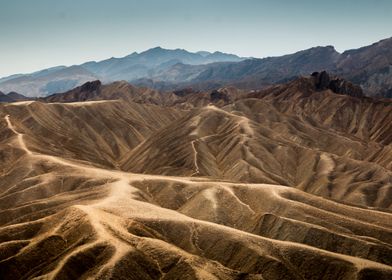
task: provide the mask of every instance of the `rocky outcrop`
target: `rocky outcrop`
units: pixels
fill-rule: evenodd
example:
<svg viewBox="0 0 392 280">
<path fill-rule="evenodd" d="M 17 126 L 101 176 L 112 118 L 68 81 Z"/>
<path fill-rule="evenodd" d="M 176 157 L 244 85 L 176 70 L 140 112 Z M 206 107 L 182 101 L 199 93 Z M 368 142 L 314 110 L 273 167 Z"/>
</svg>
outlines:
<svg viewBox="0 0 392 280">
<path fill-rule="evenodd" d="M 316 72 L 312 73 L 311 77 L 312 77 L 315 88 L 319 91 L 330 89 L 335 93 L 340 94 L 347 95 L 355 97 L 364 97 L 361 87 L 357 86 L 350 82 L 335 76 L 331 76 L 325 71 L 320 72 Z"/>
<path fill-rule="evenodd" d="M 85 91 L 92 92 L 98 90 L 101 85 L 102 85 L 101 81 L 97 80 L 95 81 L 87 82 L 80 87 L 80 91 Z"/>
<path fill-rule="evenodd" d="M 195 93 L 196 92 L 192 89 L 194 88 L 188 87 L 190 88 L 185 88 L 177 90 L 174 90 L 173 93 L 178 96 L 183 97 L 190 94 Z"/>
<path fill-rule="evenodd" d="M 71 90 L 64 93 L 60 93 L 54 94 L 42 99 L 43 100 L 49 102 L 74 102 L 92 100 L 96 98 L 99 95 L 102 85 L 101 81 L 97 80 L 89 82 L 87 82 L 84 84 Z"/>
<path fill-rule="evenodd" d="M 229 98 L 227 94 L 223 92 L 218 90 L 215 90 L 210 93 L 210 98 L 212 102 L 217 102 L 215 101 L 223 100 L 224 102 L 228 102 L 229 100 Z"/>
<path fill-rule="evenodd" d="M 30 99 L 25 96 L 15 92 L 11 92 L 7 94 L 4 94 L 4 93 L 0 91 L 0 102 L 6 103 L 18 101 L 26 100 Z"/>
</svg>

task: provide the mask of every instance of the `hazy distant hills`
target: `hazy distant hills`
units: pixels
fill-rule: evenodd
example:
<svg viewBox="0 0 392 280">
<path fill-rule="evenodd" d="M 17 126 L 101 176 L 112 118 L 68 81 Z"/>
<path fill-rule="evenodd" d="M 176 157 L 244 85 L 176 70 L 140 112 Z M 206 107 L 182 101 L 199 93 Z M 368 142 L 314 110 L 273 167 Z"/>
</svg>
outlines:
<svg viewBox="0 0 392 280">
<path fill-rule="evenodd" d="M 277 57 L 272 57 L 261 59 L 250 59 L 235 63 L 215 63 L 207 65 L 203 67 L 180 64 L 175 65 L 163 72 L 158 72 L 155 80 L 171 83 L 180 83 L 178 87 L 182 87 L 181 81 L 196 88 L 212 88 L 225 85 L 234 85 L 243 88 L 257 88 L 287 81 L 292 79 L 300 75 L 307 75 L 315 71 L 333 69 L 340 56 L 332 46 L 325 47 L 317 47 L 302 51 L 293 54 Z M 143 82 L 138 81 L 137 84 L 143 84 Z"/>
<path fill-rule="evenodd" d="M 7 94 L 4 94 L 4 93 L 0 91 L 0 103 L 4 102 L 5 103 L 19 101 L 23 100 L 27 100 L 30 98 L 28 98 L 23 95 L 19 94 L 15 92 L 11 92 Z"/>
<path fill-rule="evenodd" d="M 169 50 L 158 47 L 139 53 L 132 53 L 132 54 L 122 58 L 113 58 L 99 62 L 89 62 L 81 65 L 86 69 L 99 76 L 105 81 L 125 80 L 130 81 L 138 78 L 147 77 L 153 72 L 158 70 L 167 68 L 178 63 L 181 63 L 189 65 L 195 65 L 206 64 L 214 62 L 235 61 L 239 61 L 242 59 L 237 56 L 218 52 L 212 53 L 205 52 L 197 53 L 192 53 L 181 49 Z"/>
<path fill-rule="evenodd" d="M 365 92 L 369 95 L 377 95 L 392 98 L 392 37 L 369 46 L 354 50 L 347 51 L 342 54 L 336 66 L 335 71 L 355 83 L 361 85 Z"/>
<path fill-rule="evenodd" d="M 127 56 L 120 58 L 112 58 L 98 62 L 88 62 L 81 65 L 77 65 L 69 67 L 61 66 L 43 70 L 35 73 L 23 75 L 15 75 L 0 79 L 0 90 L 4 92 L 15 91 L 30 97 L 44 96 L 49 94 L 66 91 L 89 81 L 100 79 L 104 82 L 108 82 L 120 80 L 132 81 L 144 77 L 150 77 L 154 71 L 159 71 L 179 63 L 190 65 L 206 64 L 214 62 L 239 61 L 243 59 L 235 55 L 218 52 L 211 53 L 207 52 L 192 53 L 181 49 L 169 50 L 158 47 L 139 53 L 133 53 Z"/>
<path fill-rule="evenodd" d="M 151 79 L 145 79 L 134 82 L 138 85 L 144 85 L 161 89 L 170 89 L 188 86 L 198 89 L 209 89 L 230 85 L 247 89 L 254 89 L 288 81 L 302 75 L 307 75 L 315 71 L 325 70 L 339 75 L 361 86 L 367 96 L 392 97 L 392 38 L 359 49 L 346 51 L 340 54 L 331 46 L 317 47 L 278 57 L 270 57 L 262 59 L 250 59 L 234 63 L 214 63 L 200 67 L 191 65 L 177 64 L 163 71 L 157 71 Z"/>
<path fill-rule="evenodd" d="M 29 97 L 43 96 L 55 92 L 63 92 L 91 80 L 97 79 L 97 76 L 80 66 L 74 66 L 68 67 L 60 66 L 25 75 L 17 75 L 16 78 L 8 79 L 4 81 L 0 81 L 0 91 L 7 92 L 14 91 Z"/>
<path fill-rule="evenodd" d="M 269 57 L 261 59 L 245 59 L 234 55 L 217 52 L 211 53 L 203 52 L 192 53 L 181 49 L 169 50 L 158 47 L 139 53 L 134 53 L 121 58 L 112 58 L 98 62 L 88 62 L 78 66 L 65 67 L 61 66 L 26 75 L 17 75 L 0 79 L 0 90 L 4 92 L 14 91 L 29 96 L 44 96 L 54 93 L 63 92 L 80 85 L 87 81 L 100 80 L 104 83 L 122 80 L 127 81 L 139 86 L 145 86 L 161 90 L 174 90 L 189 87 L 202 90 L 218 88 L 224 86 L 234 86 L 246 89 L 255 89 L 292 80 L 300 75 L 308 75 L 313 72 L 325 70 L 341 76 L 362 87 L 366 96 L 392 97 L 392 38 L 381 41 L 369 46 L 340 53 L 335 50 L 333 46 L 317 47 L 278 57 Z"/>
</svg>

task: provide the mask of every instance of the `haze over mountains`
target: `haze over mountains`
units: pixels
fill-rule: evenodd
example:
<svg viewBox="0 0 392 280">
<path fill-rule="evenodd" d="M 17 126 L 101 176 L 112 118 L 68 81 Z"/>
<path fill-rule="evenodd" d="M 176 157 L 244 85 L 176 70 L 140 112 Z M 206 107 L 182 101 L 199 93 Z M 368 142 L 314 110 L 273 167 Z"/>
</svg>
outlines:
<svg viewBox="0 0 392 280">
<path fill-rule="evenodd" d="M 30 97 L 44 96 L 54 93 L 64 92 L 88 81 L 100 80 L 104 83 L 122 80 L 128 81 L 135 85 L 144 86 L 161 90 L 176 90 L 188 87 L 198 90 L 214 89 L 224 86 L 234 86 L 244 89 L 256 89 L 292 80 L 301 75 L 308 75 L 312 72 L 326 70 L 342 77 L 362 87 L 365 95 L 379 97 L 392 97 L 392 37 L 366 47 L 339 53 L 331 46 L 310 48 L 296 53 L 282 56 L 259 59 L 245 59 L 234 55 L 217 52 L 213 53 L 204 52 L 192 53 L 180 49 L 170 50 L 159 48 L 151 49 L 141 53 L 134 53 L 122 58 L 113 58 L 98 62 L 88 62 L 77 66 L 52 68 L 26 75 L 18 75 L 0 79 L 0 90 L 4 92 L 14 91 Z"/>
<path fill-rule="evenodd" d="M 82 84 L 88 81 L 99 79 L 105 82 L 109 82 L 121 80 L 133 81 L 140 78 L 149 77 L 152 72 L 167 68 L 178 63 L 183 63 L 188 65 L 213 63 L 211 62 L 240 61 L 242 59 L 234 55 L 217 52 L 211 53 L 207 52 L 191 53 L 181 49 L 171 50 L 164 49 L 157 47 L 141 53 L 133 53 L 127 56 L 120 58 L 112 58 L 98 62 L 88 62 L 81 65 L 76 65 L 69 67 L 61 66 L 47 69 L 27 75 L 16 75 L 12 77 L 0 79 L 0 89 L 5 92 L 13 90 L 30 97 L 44 96 L 53 93 L 66 91 Z"/>
<path fill-rule="evenodd" d="M 163 92 L 145 87 L 137 87 L 125 81 L 103 84 L 98 80 L 86 83 L 69 91 L 30 101 L 0 104 L 0 279 L 285 279 L 392 279 L 392 101 L 366 97 L 359 86 L 327 72 L 319 72 L 285 83 L 255 90 L 239 89 L 232 86 L 197 91 L 189 89 Z M 328 54 L 334 50 L 322 48 Z"/>
<path fill-rule="evenodd" d="M 24 96 L 15 92 L 11 92 L 7 94 L 5 94 L 0 91 L 0 102 L 12 102 L 24 100 L 25 100 L 29 99 Z"/>
</svg>

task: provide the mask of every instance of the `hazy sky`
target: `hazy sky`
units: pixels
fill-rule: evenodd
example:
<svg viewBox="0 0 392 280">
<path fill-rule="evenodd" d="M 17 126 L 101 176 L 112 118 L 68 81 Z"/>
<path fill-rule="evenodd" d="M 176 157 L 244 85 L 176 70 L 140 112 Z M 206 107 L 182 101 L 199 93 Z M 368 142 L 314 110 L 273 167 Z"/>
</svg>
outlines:
<svg viewBox="0 0 392 280">
<path fill-rule="evenodd" d="M 0 0 L 0 77 L 11 74 L 29 72 L 53 66 L 78 64 L 90 60 L 100 60 L 111 57 L 120 57 L 135 51 L 139 52 L 155 46 L 167 48 L 182 48 L 192 51 L 204 50 L 213 51 L 217 50 L 245 56 L 263 57 L 286 54 L 318 45 L 334 45 L 338 51 L 360 47 L 392 36 L 392 0 L 330 0 L 326 1 L 310 0 L 143 0 L 136 1 L 130 0 Z"/>
</svg>

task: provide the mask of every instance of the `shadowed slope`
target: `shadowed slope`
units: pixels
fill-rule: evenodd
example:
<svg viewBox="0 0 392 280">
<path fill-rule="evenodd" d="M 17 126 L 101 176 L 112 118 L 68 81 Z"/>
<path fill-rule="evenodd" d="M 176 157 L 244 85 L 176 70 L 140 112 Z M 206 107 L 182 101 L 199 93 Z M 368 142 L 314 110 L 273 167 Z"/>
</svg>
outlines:
<svg viewBox="0 0 392 280">
<path fill-rule="evenodd" d="M 14 103 L 4 107 L 4 114 L 10 114 L 13 118 L 19 120 L 15 124 L 18 130 L 23 132 L 31 150 L 53 155 L 60 155 L 65 158 L 70 158 L 92 162 L 101 165 L 116 167 L 118 159 L 125 153 L 136 146 L 155 131 L 169 124 L 182 114 L 181 110 L 162 108 L 152 105 L 142 106 L 136 103 L 116 101 L 92 101 L 90 102 L 62 104 L 58 103 L 47 104 L 39 102 L 21 103 Z"/>
<path fill-rule="evenodd" d="M 318 124 L 311 120 L 306 121 L 295 115 L 283 114 L 269 104 L 257 99 L 244 99 L 220 109 L 212 105 L 193 111 L 150 137 L 123 158 L 122 169 L 137 172 L 172 175 L 204 176 L 233 181 L 270 183 L 296 187 L 311 193 L 347 202 L 376 207 L 391 208 L 390 194 L 392 186 L 390 164 L 392 157 L 390 147 L 374 142 L 365 142 L 352 135 L 331 130 L 323 124 Z M 380 158 L 373 156 L 384 150 L 384 155 Z"/>
<path fill-rule="evenodd" d="M 365 97 L 359 98 L 338 94 L 333 94 L 331 90 L 327 90 L 315 92 L 314 86 L 312 80 L 308 78 L 301 78 L 290 83 L 273 87 L 266 90 L 250 93 L 247 97 L 253 97 L 262 99 L 269 103 L 273 104 L 276 109 L 283 113 L 296 115 L 300 117 L 310 119 L 324 125 L 330 129 L 341 131 L 355 136 L 365 141 L 375 141 L 387 145 L 391 143 L 392 139 L 392 101 L 388 100 L 377 100 Z"/>
</svg>

